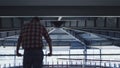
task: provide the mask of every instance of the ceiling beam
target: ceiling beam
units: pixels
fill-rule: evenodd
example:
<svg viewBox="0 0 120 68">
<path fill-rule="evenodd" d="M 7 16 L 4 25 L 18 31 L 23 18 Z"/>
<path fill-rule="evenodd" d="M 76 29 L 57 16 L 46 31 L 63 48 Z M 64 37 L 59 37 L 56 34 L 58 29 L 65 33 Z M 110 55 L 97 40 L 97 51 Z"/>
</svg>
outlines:
<svg viewBox="0 0 120 68">
<path fill-rule="evenodd" d="M 73 0 L 75 1 L 71 0 L 0 0 L 0 6 L 120 6 L 120 0 Z"/>
<path fill-rule="evenodd" d="M 108 6 L 110 7 L 106 6 L 108 7 L 102 6 L 0 6 L 0 16 L 120 16 L 120 9 L 119 9 L 120 7 L 119 6 L 113 7 L 115 6 Z"/>
</svg>

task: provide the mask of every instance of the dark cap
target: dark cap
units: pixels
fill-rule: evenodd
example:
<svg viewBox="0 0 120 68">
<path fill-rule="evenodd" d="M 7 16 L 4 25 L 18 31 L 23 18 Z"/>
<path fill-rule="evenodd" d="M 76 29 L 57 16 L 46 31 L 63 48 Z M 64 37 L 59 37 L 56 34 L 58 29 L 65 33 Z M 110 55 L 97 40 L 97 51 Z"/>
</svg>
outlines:
<svg viewBox="0 0 120 68">
<path fill-rule="evenodd" d="M 32 20 L 40 21 L 38 20 L 40 20 L 39 17 L 33 17 Z"/>
</svg>

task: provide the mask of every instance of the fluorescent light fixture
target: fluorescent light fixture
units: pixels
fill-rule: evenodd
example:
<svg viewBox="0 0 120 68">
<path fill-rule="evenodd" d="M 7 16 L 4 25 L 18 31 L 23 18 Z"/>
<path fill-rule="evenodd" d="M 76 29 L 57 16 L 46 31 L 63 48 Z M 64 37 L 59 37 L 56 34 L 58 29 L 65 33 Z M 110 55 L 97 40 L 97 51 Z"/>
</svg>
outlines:
<svg viewBox="0 0 120 68">
<path fill-rule="evenodd" d="M 62 18 L 62 17 L 61 15 L 58 19 L 59 22 Z"/>
</svg>

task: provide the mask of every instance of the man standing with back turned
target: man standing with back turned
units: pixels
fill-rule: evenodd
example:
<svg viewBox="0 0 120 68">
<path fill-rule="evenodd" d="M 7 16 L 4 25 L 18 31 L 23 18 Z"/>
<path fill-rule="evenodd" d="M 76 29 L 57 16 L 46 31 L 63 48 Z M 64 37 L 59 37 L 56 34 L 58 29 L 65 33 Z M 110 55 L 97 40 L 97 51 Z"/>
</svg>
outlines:
<svg viewBox="0 0 120 68">
<path fill-rule="evenodd" d="M 31 22 L 26 24 L 22 27 L 20 35 L 18 41 L 16 51 L 17 56 L 21 56 L 20 52 L 19 54 L 19 49 L 21 45 L 24 50 L 23 61 L 23 68 L 42 68 L 43 62 L 43 55 L 44 57 L 42 49 L 43 47 L 42 36 L 44 36 L 44 37 L 47 42 L 49 47 L 49 51 L 50 51 L 48 54 L 48 56 L 51 56 L 52 54 L 52 45 L 51 40 L 49 36 L 47 31 L 44 26 L 40 24 L 40 21 L 38 17 L 34 17 L 31 21 Z"/>
</svg>

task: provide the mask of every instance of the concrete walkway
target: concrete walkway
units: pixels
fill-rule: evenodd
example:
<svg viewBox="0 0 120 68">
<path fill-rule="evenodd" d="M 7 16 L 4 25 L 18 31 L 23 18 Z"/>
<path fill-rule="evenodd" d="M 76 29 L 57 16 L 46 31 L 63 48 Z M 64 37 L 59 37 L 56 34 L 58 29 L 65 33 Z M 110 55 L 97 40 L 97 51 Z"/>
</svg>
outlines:
<svg viewBox="0 0 120 68">
<path fill-rule="evenodd" d="M 42 67 L 45 68 L 113 68 L 111 67 L 106 67 L 94 66 L 87 66 L 83 67 L 80 65 L 68 65 L 70 66 L 64 65 L 48 65 L 50 66 L 46 65 Z M 11 68 L 22 68 L 22 66 L 18 66 L 20 67 L 8 67 Z"/>
</svg>

